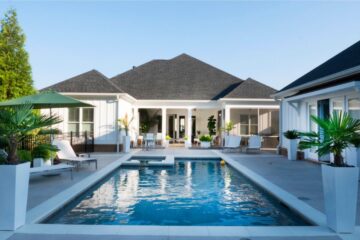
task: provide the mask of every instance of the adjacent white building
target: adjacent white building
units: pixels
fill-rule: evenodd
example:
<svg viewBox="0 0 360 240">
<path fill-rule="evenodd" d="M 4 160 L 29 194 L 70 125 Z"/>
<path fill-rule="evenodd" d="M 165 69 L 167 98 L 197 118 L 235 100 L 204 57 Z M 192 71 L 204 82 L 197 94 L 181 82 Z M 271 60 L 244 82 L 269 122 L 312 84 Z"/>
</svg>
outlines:
<svg viewBox="0 0 360 240">
<path fill-rule="evenodd" d="M 340 111 L 347 112 L 354 118 L 360 119 L 360 42 L 358 42 L 338 54 L 301 77 L 279 91 L 274 95 L 276 99 L 281 100 L 280 117 L 280 132 L 282 133 L 288 130 L 311 131 L 318 131 L 317 126 L 310 120 L 310 116 L 314 115 L 325 118 L 331 115 L 333 111 Z M 311 149 L 304 152 L 305 159 L 320 160 L 315 150 Z M 281 150 L 286 150 L 289 146 L 288 140 L 280 133 L 280 144 Z M 350 149 L 346 151 L 346 158 L 350 159 L 350 155 L 356 152 Z"/>
<path fill-rule="evenodd" d="M 272 88 L 252 79 L 243 80 L 220 70 L 188 55 L 183 54 L 169 60 L 153 60 L 109 79 L 95 69 L 48 87 L 42 90 L 52 90 L 65 94 L 92 104 L 95 108 L 53 109 L 64 121 L 57 127 L 65 133 L 79 134 L 85 131 L 94 135 L 95 143 L 95 151 L 116 151 L 118 144 L 122 144 L 118 132 L 117 120 L 127 114 L 132 120 L 130 135 L 134 145 L 138 144 L 145 118 L 140 116 L 146 111 L 147 115 L 151 117 L 155 114 L 157 118 L 156 123 L 151 125 L 148 131 L 156 134 L 158 140 L 163 143 L 167 134 L 175 141 L 191 143 L 201 135 L 208 134 L 207 123 L 210 116 L 215 117 L 218 130 L 231 120 L 236 125 L 232 133 L 238 135 L 246 136 L 258 134 L 264 137 L 263 147 L 274 148 L 278 145 L 279 119 L 279 103 L 271 97 L 276 91 Z M 221 140 L 221 130 L 217 134 Z"/>
</svg>

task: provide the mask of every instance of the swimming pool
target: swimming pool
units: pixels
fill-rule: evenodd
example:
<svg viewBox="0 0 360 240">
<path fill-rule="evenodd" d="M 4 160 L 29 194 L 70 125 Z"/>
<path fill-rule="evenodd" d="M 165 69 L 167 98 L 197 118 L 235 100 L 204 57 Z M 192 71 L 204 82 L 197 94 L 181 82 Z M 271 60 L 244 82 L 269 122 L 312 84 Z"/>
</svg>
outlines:
<svg viewBox="0 0 360 240">
<path fill-rule="evenodd" d="M 44 221 L 45 223 L 68 224 L 125 225 L 166 225 L 189 226 L 301 226 L 310 225 L 305 220 L 282 204 L 276 199 L 265 192 L 236 170 L 229 166 L 222 166 L 218 160 L 177 160 L 172 168 L 147 167 L 131 168 L 122 167 L 115 171 L 106 178 Z"/>
</svg>

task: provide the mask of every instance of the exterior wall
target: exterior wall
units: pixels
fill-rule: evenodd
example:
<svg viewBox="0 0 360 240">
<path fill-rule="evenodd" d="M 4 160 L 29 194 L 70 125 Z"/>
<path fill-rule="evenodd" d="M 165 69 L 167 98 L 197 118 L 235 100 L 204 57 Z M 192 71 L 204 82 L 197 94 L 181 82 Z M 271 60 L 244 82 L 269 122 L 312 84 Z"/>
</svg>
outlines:
<svg viewBox="0 0 360 240">
<path fill-rule="evenodd" d="M 332 91 L 327 93 L 319 94 L 314 94 L 311 96 L 307 96 L 302 99 L 300 95 L 295 100 L 291 98 L 283 100 L 281 104 L 281 124 L 280 129 L 281 133 L 282 133 L 288 130 L 309 131 L 310 129 L 310 117 L 308 108 L 310 104 L 317 105 L 317 101 L 326 99 L 330 99 L 330 114 L 333 110 L 332 104 L 334 100 L 339 100 L 343 102 L 342 110 L 347 113 L 348 109 L 348 99 L 356 98 L 360 99 L 360 95 L 358 91 L 353 88 L 336 91 Z M 305 159 L 318 160 L 318 155 L 308 150 L 304 150 L 304 155 Z M 281 148 L 287 149 L 289 146 L 289 141 L 280 133 L 280 144 Z"/>
</svg>

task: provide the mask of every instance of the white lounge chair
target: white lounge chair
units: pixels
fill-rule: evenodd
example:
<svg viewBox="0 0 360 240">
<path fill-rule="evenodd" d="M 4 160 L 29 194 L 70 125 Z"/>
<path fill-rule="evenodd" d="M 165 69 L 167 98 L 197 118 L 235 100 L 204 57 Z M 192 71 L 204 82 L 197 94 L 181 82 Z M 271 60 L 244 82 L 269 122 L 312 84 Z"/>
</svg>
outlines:
<svg viewBox="0 0 360 240">
<path fill-rule="evenodd" d="M 153 133 L 146 133 L 144 140 L 145 142 L 145 149 L 148 150 L 151 148 L 155 148 L 155 138 Z"/>
<path fill-rule="evenodd" d="M 225 136 L 225 144 L 223 150 L 230 149 L 234 150 L 239 149 L 240 149 L 241 140 L 241 136 L 229 135 L 230 136 Z"/>
<path fill-rule="evenodd" d="M 85 157 L 84 155 L 77 156 L 70 144 L 70 142 L 65 140 L 55 140 L 57 139 L 53 140 L 53 145 L 55 145 L 59 150 L 57 153 L 59 160 L 69 163 L 76 166 L 78 170 L 79 168 L 82 163 L 86 163 L 90 164 L 92 161 L 95 165 L 96 170 L 98 166 L 96 158 Z"/>
<path fill-rule="evenodd" d="M 251 150 L 258 150 L 260 151 L 262 140 L 262 138 L 261 137 L 257 135 L 252 135 L 254 136 L 250 136 L 248 142 L 248 146 L 246 147 L 246 151 Z"/>
<path fill-rule="evenodd" d="M 71 179 L 73 179 L 72 169 L 75 167 L 70 165 L 65 164 L 59 164 L 55 165 L 44 165 L 40 167 L 36 167 L 30 168 L 30 176 L 42 175 L 53 174 L 69 171 L 71 176 Z"/>
</svg>

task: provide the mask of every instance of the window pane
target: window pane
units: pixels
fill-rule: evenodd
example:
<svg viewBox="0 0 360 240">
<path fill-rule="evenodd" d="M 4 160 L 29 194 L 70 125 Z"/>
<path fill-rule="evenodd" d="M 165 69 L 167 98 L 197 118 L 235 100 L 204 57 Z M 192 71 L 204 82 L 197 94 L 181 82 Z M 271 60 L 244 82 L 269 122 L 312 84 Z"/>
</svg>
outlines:
<svg viewBox="0 0 360 240">
<path fill-rule="evenodd" d="M 85 131 L 89 132 L 93 132 L 94 127 L 92 126 L 95 126 L 91 123 L 83 123 L 82 126 L 82 131 L 85 132 Z"/>
<path fill-rule="evenodd" d="M 240 128 L 240 135 L 249 135 L 249 126 L 247 125 L 241 125 Z"/>
<path fill-rule="evenodd" d="M 257 135 L 258 133 L 258 126 L 256 125 L 251 125 L 250 128 L 250 135 Z"/>
<path fill-rule="evenodd" d="M 82 109 L 83 113 L 83 120 L 81 121 L 86 122 L 93 122 L 94 120 L 94 109 L 92 108 L 84 108 Z"/>
<path fill-rule="evenodd" d="M 79 108 L 69 108 L 68 121 L 71 122 L 79 122 L 80 118 L 79 120 Z"/>
<path fill-rule="evenodd" d="M 358 119 L 360 119 L 360 99 L 349 99 L 348 106 L 349 104 L 349 113 L 351 117 Z"/>
<path fill-rule="evenodd" d="M 310 127 L 310 131 L 318 132 L 317 131 L 317 124 L 313 121 L 312 120 L 310 116 L 317 116 L 317 114 L 316 107 L 314 105 L 310 105 L 309 108 L 309 115 Z"/>
<path fill-rule="evenodd" d="M 257 114 L 255 115 L 250 115 L 250 123 L 253 124 L 258 124 L 258 118 Z"/>
<path fill-rule="evenodd" d="M 68 126 L 68 131 L 71 132 L 79 132 L 79 124 L 77 123 L 69 123 Z"/>
<path fill-rule="evenodd" d="M 240 117 L 240 123 L 243 124 L 249 124 L 249 117 L 250 116 L 241 114 Z"/>
</svg>

